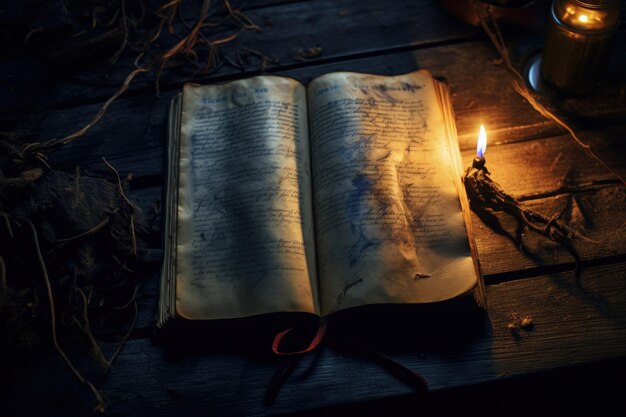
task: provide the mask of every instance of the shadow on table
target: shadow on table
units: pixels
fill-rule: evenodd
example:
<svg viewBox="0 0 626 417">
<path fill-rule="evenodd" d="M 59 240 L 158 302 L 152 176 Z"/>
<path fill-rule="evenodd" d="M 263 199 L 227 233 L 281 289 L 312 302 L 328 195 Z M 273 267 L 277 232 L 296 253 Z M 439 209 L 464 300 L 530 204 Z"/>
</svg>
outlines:
<svg viewBox="0 0 626 417">
<path fill-rule="evenodd" d="M 410 305 L 374 305 L 347 309 L 327 317 L 327 328 L 320 341 L 320 345 L 342 346 L 347 345 L 360 346 L 382 353 L 424 353 L 433 352 L 442 353 L 459 351 L 485 334 L 489 327 L 488 318 L 484 310 L 477 306 L 472 296 L 430 304 Z M 284 352 L 296 352 L 306 349 L 319 333 L 320 319 L 314 315 L 302 313 L 275 313 L 240 319 L 232 319 L 196 322 L 192 321 L 180 322 L 160 332 L 154 339 L 155 343 L 161 345 L 173 361 L 190 356 L 222 353 L 237 354 L 260 358 L 274 356 L 272 346 L 278 333 L 291 329 L 280 342 L 279 351 Z"/>
<path fill-rule="evenodd" d="M 423 305 L 376 305 L 349 309 L 328 317 L 325 332 L 321 332 L 322 323 L 317 316 L 302 314 L 270 314 L 243 319 L 224 320 L 201 323 L 188 322 L 160 333 L 154 341 L 163 347 L 169 360 L 175 362 L 209 356 L 229 361 L 236 360 L 232 355 L 252 360 L 257 369 L 271 369 L 270 376 L 264 388 L 264 404 L 272 405 L 292 373 L 298 368 L 299 381 L 311 375 L 318 369 L 328 369 L 328 363 L 350 363 L 356 366 L 363 361 L 374 364 L 389 375 L 409 386 L 418 395 L 427 393 L 428 383 L 422 376 L 403 361 L 397 361 L 398 356 L 417 358 L 427 356 L 434 352 L 438 355 L 457 357 L 462 356 L 469 346 L 490 332 L 488 317 L 484 310 L 477 306 L 472 295 L 453 300 Z M 310 348 L 307 359 L 301 362 L 305 355 L 276 355 L 276 350 L 283 352 L 303 352 Z M 331 350 L 340 355 L 330 359 L 325 355 Z M 276 336 L 280 334 L 285 334 L 277 346 Z M 350 378 L 345 375 L 346 383 L 351 384 Z M 320 345 L 313 346 L 317 337 Z"/>
</svg>

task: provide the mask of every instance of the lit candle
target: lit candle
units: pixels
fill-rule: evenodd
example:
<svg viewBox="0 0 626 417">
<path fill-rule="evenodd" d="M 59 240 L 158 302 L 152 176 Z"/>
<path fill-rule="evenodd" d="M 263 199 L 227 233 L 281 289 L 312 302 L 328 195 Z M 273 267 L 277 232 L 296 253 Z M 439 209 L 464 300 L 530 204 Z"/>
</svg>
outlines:
<svg viewBox="0 0 626 417">
<path fill-rule="evenodd" d="M 524 230 L 529 230 L 544 236 L 552 241 L 562 245 L 572 254 L 576 263 L 576 271 L 579 271 L 579 264 L 580 257 L 569 241 L 576 235 L 575 231 L 559 221 L 558 216 L 549 217 L 524 206 L 524 204 L 512 195 L 508 193 L 490 177 L 490 173 L 485 165 L 486 135 L 485 128 L 481 124 L 478 138 L 477 155 L 473 160 L 472 166 L 466 170 L 463 181 L 471 209 L 488 225 L 496 230 L 502 230 L 500 222 L 494 215 L 493 211 L 504 211 L 516 219 L 518 223 L 518 231 L 519 247 L 523 246 L 522 238 Z"/>
<path fill-rule="evenodd" d="M 614 0 L 555 0 L 551 8 L 550 22 L 545 45 L 541 59 L 541 76 L 549 85 L 563 93 L 571 95 L 584 95 L 593 92 L 599 77 L 608 61 L 613 35 L 618 25 L 619 15 L 619 2 Z"/>
<path fill-rule="evenodd" d="M 484 155 L 486 149 L 487 143 L 487 137 L 485 128 L 482 123 L 480 126 L 477 144 L 477 156 L 473 159 L 472 167 L 478 169 L 485 169 L 486 158 L 485 160 Z"/>
</svg>

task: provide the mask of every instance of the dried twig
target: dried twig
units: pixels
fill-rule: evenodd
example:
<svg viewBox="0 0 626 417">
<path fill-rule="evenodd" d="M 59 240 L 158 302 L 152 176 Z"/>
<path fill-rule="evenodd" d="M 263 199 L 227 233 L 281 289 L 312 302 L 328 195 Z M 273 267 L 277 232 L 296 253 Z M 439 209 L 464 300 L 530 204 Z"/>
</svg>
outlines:
<svg viewBox="0 0 626 417">
<path fill-rule="evenodd" d="M 141 67 L 133 70 L 127 77 L 122 85 L 103 105 L 93 118 L 81 129 L 65 137 L 51 140 L 42 144 L 38 143 L 32 143 L 25 146 L 21 151 L 25 154 L 33 153 L 41 151 L 49 151 L 53 150 L 59 146 L 68 144 L 82 136 L 102 118 L 108 109 L 112 102 L 127 90 L 133 80 L 138 74 L 150 71 L 150 68 L 145 67 Z"/>
<path fill-rule="evenodd" d="M 135 328 L 137 323 L 139 309 L 137 301 L 135 299 L 134 304 L 134 317 L 133 321 L 126 334 L 120 343 L 120 344 L 114 353 L 111 357 L 108 362 L 110 366 L 104 370 L 105 374 L 111 369 L 117 357 L 125 345 L 132 332 Z"/>
<path fill-rule="evenodd" d="M 96 233 L 109 223 L 110 218 L 106 217 L 102 222 L 92 228 L 91 229 L 77 235 L 67 238 L 57 239 L 55 243 L 63 245 L 82 238 L 90 236 Z"/>
<path fill-rule="evenodd" d="M 81 289 L 76 287 L 75 292 L 79 294 L 81 298 L 83 306 L 82 311 L 83 320 L 84 324 L 82 324 L 73 316 L 74 321 L 85 334 L 91 343 L 94 354 L 97 360 L 105 369 L 110 368 L 111 365 L 109 361 L 107 361 L 101 349 L 92 332 L 88 315 L 88 306 L 89 302 L 87 297 Z"/>
<path fill-rule="evenodd" d="M 128 26 L 126 13 L 125 0 L 121 0 L 121 5 L 122 25 L 123 31 L 123 39 L 121 44 L 119 48 L 113 56 L 109 60 L 109 65 L 113 65 L 116 63 L 128 44 Z"/>
<path fill-rule="evenodd" d="M 167 15 L 167 20 L 169 34 L 170 33 L 174 34 L 173 21 L 181 4 L 181 0 L 173 0 L 167 3 L 160 7 L 157 13 L 158 14 L 167 10 L 170 9 L 169 15 Z"/>
<path fill-rule="evenodd" d="M 122 310 L 126 309 L 129 305 L 135 301 L 140 287 L 139 283 L 138 282 L 135 286 L 133 293 L 131 297 L 125 304 L 121 306 L 116 306 L 114 305 L 110 306 L 114 309 L 118 310 Z"/>
<path fill-rule="evenodd" d="M 46 286 L 49 303 L 50 311 L 51 326 L 52 338 L 55 348 L 72 372 L 81 383 L 89 387 L 98 402 L 94 410 L 100 412 L 104 412 L 105 408 L 105 404 L 104 399 L 99 391 L 90 381 L 83 377 L 81 373 L 76 369 L 60 346 L 58 342 L 56 330 L 56 316 L 54 303 L 54 299 L 50 282 L 45 264 L 38 241 L 38 235 L 34 224 L 27 218 L 32 234 L 38 260 Z"/>
<path fill-rule="evenodd" d="M 134 64 L 121 85 L 95 109 L 94 114 L 77 130 L 62 137 L 30 139 L 28 134 L 15 132 L 0 132 L 0 152 L 5 152 L 8 168 L 0 167 L 4 172 L 13 175 L 14 171 L 23 171 L 21 176 L 15 176 L 21 181 L 35 181 L 34 177 L 25 177 L 24 172 L 33 171 L 31 163 L 39 163 L 41 176 L 48 167 L 47 154 L 86 135 L 89 130 L 102 120 L 114 101 L 127 92 L 139 74 L 148 73 L 158 80 L 162 69 L 194 60 L 203 73 L 218 70 L 223 63 L 219 55 L 219 48 L 237 38 L 245 30 L 259 30 L 258 26 L 228 2 L 222 0 L 225 11 L 219 18 L 213 15 L 220 7 L 212 7 L 210 0 L 204 0 L 198 17 L 185 36 L 180 36 L 180 40 L 174 39 L 172 48 L 160 50 L 153 45 L 166 30 L 176 38 L 175 27 L 184 34 L 187 24 L 179 10 L 182 0 L 168 0 L 155 12 L 149 12 L 154 26 L 141 28 L 140 24 L 146 16 L 146 7 L 143 1 L 135 2 L 117 0 L 109 5 L 94 8 L 74 16 L 83 16 L 88 20 L 72 27 L 88 28 L 65 37 L 69 42 L 59 47 L 56 54 L 63 57 L 74 49 L 85 49 L 113 45 L 114 52 L 108 61 L 112 66 L 132 51 L 137 54 Z M 36 227 L 31 220 L 25 219 L 29 224 L 43 283 L 35 286 L 47 292 L 52 342 L 56 351 L 79 382 L 91 390 L 97 401 L 96 410 L 102 412 L 106 409 L 103 396 L 93 383 L 84 377 L 61 346 L 57 326 L 69 325 L 74 332 L 82 331 L 91 344 L 98 360 L 108 372 L 134 331 L 138 321 L 139 309 L 138 295 L 140 286 L 136 285 L 129 300 L 123 299 L 107 305 L 114 310 L 125 310 L 130 313 L 130 306 L 134 306 L 134 319 L 109 361 L 104 355 L 92 328 L 97 323 L 95 314 L 100 311 L 91 308 L 93 302 L 92 295 L 99 300 L 102 285 L 111 285 L 109 280 L 99 282 L 96 275 L 88 287 L 73 280 L 51 276 L 45 264 L 53 261 L 43 257 Z M 123 210 L 128 217 L 133 256 L 137 255 L 136 217 L 138 209 L 127 197 L 118 171 L 103 158 L 105 163 L 115 176 Z M 14 252 L 0 255 L 0 314 L 7 314 L 8 291 L 13 298 L 18 291 L 11 291 L 4 260 Z M 107 226 L 114 219 L 107 217 L 89 230 L 70 237 L 59 239 L 54 243 L 62 246 L 94 235 Z M 0 234 L 13 237 L 12 223 L 19 226 L 21 221 L 0 210 Z M 120 267 L 110 261 L 117 279 L 118 272 L 133 271 L 111 254 Z M 113 280 L 113 285 L 103 290 L 116 290 L 124 285 L 129 290 L 129 279 Z M 117 239 L 121 235 L 127 240 L 124 230 L 112 228 L 112 238 Z M 79 191 L 79 172 L 77 171 L 75 188 Z M 29 41 L 30 36 L 40 31 L 36 29 L 27 35 L 25 42 Z M 214 30 L 223 23 L 225 31 Z M 15 146 L 19 139 L 23 145 Z M 34 288 L 35 297 L 40 293 Z M 7 271 L 12 278 L 13 270 Z"/>
<path fill-rule="evenodd" d="M 228 16 L 215 22 L 207 21 L 211 13 L 210 6 L 212 1 L 204 0 L 196 23 L 191 27 L 190 32 L 171 48 L 161 54 L 150 54 L 150 47 L 160 36 L 166 23 L 170 33 L 175 34 L 173 22 L 177 15 L 185 25 L 185 20 L 179 14 L 181 0 L 172 0 L 161 6 L 155 13 L 159 18 L 159 22 L 154 30 L 137 41 L 129 42 L 129 22 L 134 26 L 138 25 L 135 19 L 127 14 L 125 0 L 121 0 L 121 5 L 109 22 L 102 26 L 109 27 L 121 17 L 123 37 L 121 45 L 109 61 L 111 65 L 115 63 L 129 44 L 134 49 L 143 44 L 143 49 L 134 60 L 136 67 L 142 58 L 147 58 L 148 64 L 135 68 L 127 77 L 122 85 L 102 106 L 96 114 L 84 127 L 73 133 L 64 137 L 53 139 L 43 143 L 29 143 L 22 147 L 19 155 L 33 156 L 43 164 L 48 166 L 44 153 L 70 143 L 83 135 L 97 123 L 104 115 L 113 101 L 127 91 L 132 81 L 138 74 L 150 71 L 156 67 L 155 81 L 157 94 L 159 93 L 159 82 L 162 72 L 173 58 L 182 53 L 194 61 L 198 61 L 198 55 L 195 49 L 198 44 L 204 44 L 209 48 L 206 63 L 201 72 L 206 75 L 213 68 L 221 66 L 216 47 L 232 41 L 239 36 L 242 30 L 254 30 L 259 31 L 260 27 L 239 10 L 233 8 L 228 0 L 223 1 Z M 205 27 L 210 28 L 216 26 L 228 18 L 232 19 L 240 28 L 237 32 L 216 40 L 210 40 L 200 31 Z M 97 17 L 97 9 L 92 12 L 92 29 L 96 26 L 99 21 Z M 146 11 L 141 3 L 142 16 L 141 22 Z M 86 42 L 94 42 L 93 37 Z M 267 63 L 263 59 L 263 67 Z M 105 36 L 111 36 L 108 31 Z"/>
<path fill-rule="evenodd" d="M 256 57 L 261 60 L 261 72 L 265 72 L 269 65 L 277 63 L 277 58 L 273 57 L 267 56 L 259 51 L 251 48 L 243 47 L 237 53 L 237 57 L 238 63 L 237 67 L 244 67 L 244 60 L 247 61 L 247 56 L 251 55 Z"/>
<path fill-rule="evenodd" d="M 118 171 L 110 164 L 107 161 L 103 156 L 102 158 L 103 162 L 112 170 L 116 177 L 117 181 L 117 185 L 118 191 L 121 196 L 130 208 L 131 209 L 130 220 L 130 231 L 132 247 L 132 253 L 135 257 L 137 254 L 137 247 L 135 229 L 134 223 L 135 207 L 133 203 L 128 199 L 124 192 L 120 176 Z"/>
<path fill-rule="evenodd" d="M 224 0 L 224 4 L 230 16 L 240 24 L 244 29 L 260 31 L 260 27 L 253 22 L 246 16 L 240 11 L 231 7 L 229 0 Z"/>
<path fill-rule="evenodd" d="M 0 213 L 0 214 L 4 219 L 5 226 L 8 232 L 10 237 L 13 238 L 13 232 L 11 226 L 9 217 L 7 213 L 1 212 Z"/>
<path fill-rule="evenodd" d="M 169 50 L 162 56 L 162 67 L 169 60 L 176 55 L 182 52 L 189 53 L 195 56 L 195 51 L 193 51 L 193 47 L 195 44 L 199 33 L 209 12 L 210 0 L 204 0 L 200 11 L 198 19 L 195 24 L 190 33 Z"/>
</svg>

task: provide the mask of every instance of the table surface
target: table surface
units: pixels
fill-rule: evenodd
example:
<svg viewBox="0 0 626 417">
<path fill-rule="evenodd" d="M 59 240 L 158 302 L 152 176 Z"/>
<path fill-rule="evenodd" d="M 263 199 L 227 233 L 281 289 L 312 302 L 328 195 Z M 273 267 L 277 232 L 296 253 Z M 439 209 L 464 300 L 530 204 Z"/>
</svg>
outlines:
<svg viewBox="0 0 626 417">
<path fill-rule="evenodd" d="M 482 30 L 454 18 L 437 1 L 367 0 L 261 0 L 244 3 L 242 11 L 262 28 L 260 32 L 246 31 L 219 50 L 227 58 L 248 47 L 275 58 L 262 69 L 260 60 L 250 59 L 240 69 L 227 64 L 211 75 L 194 76 L 184 67 L 163 75 L 158 96 L 150 79 L 140 77 L 109 109 L 103 119 L 81 139 L 49 155 L 52 167 L 72 173 L 79 163 L 84 175 L 111 178 L 103 156 L 124 176 L 133 173 L 127 195 L 147 212 L 162 200 L 167 105 L 185 81 L 222 82 L 265 72 L 294 77 L 305 83 L 324 73 L 341 70 L 393 75 L 426 68 L 450 84 L 462 155 L 466 165 L 473 158 L 478 124 L 484 122 L 489 132 L 488 164 L 493 179 L 527 206 L 548 216 L 560 213 L 562 221 L 581 231 L 589 240 L 573 239 L 583 267 L 579 280 L 574 277 L 575 262 L 567 250 L 542 237 L 525 233 L 523 252 L 515 237 L 516 220 L 499 211 L 488 225 L 474 214 L 472 218 L 489 302 L 487 313 L 473 317 L 429 317 L 428 324 L 403 329 L 408 341 L 402 348 L 377 345 L 382 353 L 428 380 L 430 392 L 424 396 L 375 360 L 325 344 L 300 360 L 272 402 L 265 397 L 267 383 L 283 360 L 244 349 L 228 349 L 212 342 L 230 335 L 223 329 L 208 335 L 188 334 L 176 343 L 164 343 L 155 335 L 158 265 L 147 270 L 140 296 L 141 306 L 136 327 L 111 371 L 104 377 L 88 352 L 73 353 L 73 360 L 107 397 L 107 415 L 194 415 L 367 414 L 531 413 L 538 409 L 560 411 L 602 410 L 618 403 L 618 385 L 611 384 L 626 368 L 626 187 L 553 122 L 538 114 L 512 87 L 512 77 Z M 38 134 L 53 139 L 83 127 L 121 83 L 132 68 L 132 56 L 123 55 L 114 66 L 60 63 L 13 49 L 0 60 L 2 122 L 27 120 Z M 616 173 L 626 178 L 626 29 L 617 30 L 611 61 L 595 94 L 581 99 L 541 99 L 550 109 L 573 125 L 583 141 Z M 12 412 L 6 415 L 89 415 L 95 403 L 89 391 L 73 377 L 57 355 L 4 361 L 0 406 Z M 543 1 L 539 3 L 534 24 L 501 22 L 513 60 L 520 68 L 542 45 Z M 530 316 L 535 324 L 528 330 L 510 331 L 511 315 Z M 105 353 L 116 350 L 119 337 L 112 335 L 102 343 Z M 192 21 L 201 4 L 185 4 L 184 12 Z M 149 244 L 157 258 L 162 248 L 158 232 Z"/>
</svg>

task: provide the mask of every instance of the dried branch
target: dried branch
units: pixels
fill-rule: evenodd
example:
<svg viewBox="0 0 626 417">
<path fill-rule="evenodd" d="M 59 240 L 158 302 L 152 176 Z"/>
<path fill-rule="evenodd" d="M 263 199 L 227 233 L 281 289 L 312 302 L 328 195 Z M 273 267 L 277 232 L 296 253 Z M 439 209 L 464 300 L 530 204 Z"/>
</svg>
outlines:
<svg viewBox="0 0 626 417">
<path fill-rule="evenodd" d="M 160 54 L 149 53 L 151 46 L 160 36 L 166 24 L 171 34 L 175 34 L 173 23 L 177 16 L 185 26 L 185 20 L 179 14 L 181 0 L 172 0 L 162 5 L 154 14 L 160 19 L 156 28 L 137 41 L 129 42 L 129 21 L 134 27 L 138 25 L 133 17 L 127 14 L 126 1 L 121 0 L 120 8 L 115 13 L 109 22 L 102 25 L 107 28 L 119 19 L 123 37 L 121 45 L 109 61 L 111 65 L 115 63 L 129 44 L 134 49 L 143 45 L 143 49 L 138 54 L 134 61 L 136 67 L 127 77 L 122 85 L 102 106 L 96 114 L 84 127 L 73 133 L 62 138 L 53 139 L 43 143 L 31 143 L 23 146 L 20 154 L 34 157 L 47 166 L 45 153 L 56 149 L 60 146 L 68 144 L 81 137 L 102 118 L 113 101 L 127 91 L 134 78 L 139 74 L 156 68 L 155 80 L 157 95 L 159 91 L 159 81 L 163 71 L 176 56 L 184 55 L 193 61 L 198 61 L 198 53 L 195 48 L 199 45 L 206 45 L 208 49 L 206 63 L 202 68 L 202 74 L 207 74 L 212 70 L 221 67 L 217 47 L 232 41 L 238 37 L 243 29 L 260 31 L 260 27 L 239 10 L 233 8 L 228 0 L 222 1 L 228 16 L 214 21 L 208 21 L 211 14 L 211 0 L 203 0 L 200 12 L 195 24 L 191 27 L 190 32 L 172 47 Z M 219 39 L 211 40 L 202 32 L 202 28 L 211 28 L 219 25 L 227 19 L 233 20 L 240 28 L 237 32 Z M 102 36 L 111 37 L 113 32 L 119 32 L 120 28 L 115 28 L 101 35 L 82 41 L 87 43 L 100 42 Z M 100 21 L 98 15 L 102 10 L 95 8 L 91 15 L 91 28 L 95 28 Z M 137 66 L 144 57 L 148 63 L 142 66 Z M 143 20 L 145 9 L 142 5 L 142 17 L 138 20 Z M 264 57 L 262 62 L 263 68 L 267 63 Z M 27 38 L 34 33 L 30 32 Z"/>
<path fill-rule="evenodd" d="M 198 35 L 209 12 L 210 0 L 203 0 L 203 2 L 199 16 L 197 21 L 190 33 L 169 50 L 162 55 L 162 66 L 166 64 L 171 58 L 180 53 L 188 53 L 195 54 L 193 47 L 196 43 Z"/>
<path fill-rule="evenodd" d="M 31 154 L 42 151 L 51 151 L 62 145 L 66 145 L 78 138 L 82 136 L 100 120 L 104 115 L 113 101 L 125 92 L 129 87 L 134 78 L 139 74 L 150 71 L 150 68 L 145 67 L 141 67 L 133 70 L 127 77 L 122 85 L 103 105 L 93 118 L 81 129 L 65 137 L 51 140 L 42 144 L 36 143 L 27 144 L 23 147 L 22 152 L 25 155 Z"/>
</svg>

